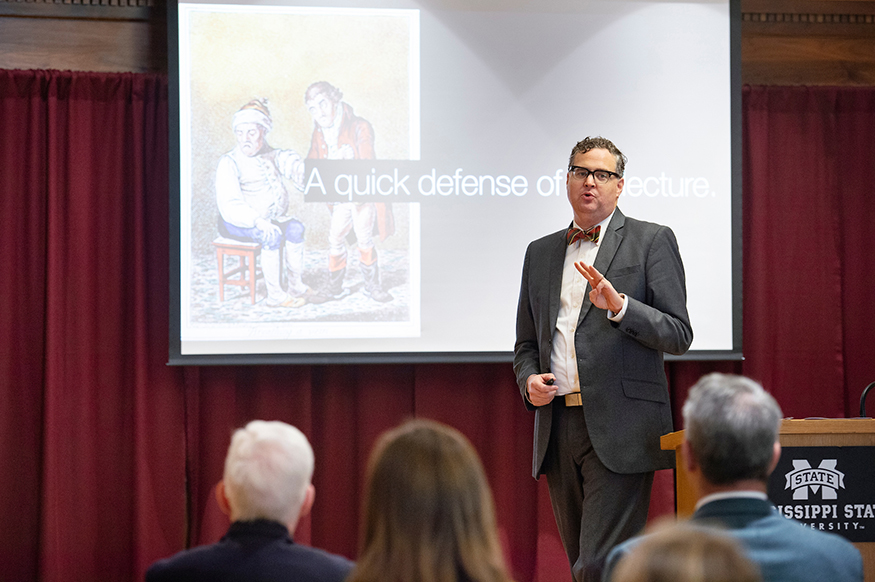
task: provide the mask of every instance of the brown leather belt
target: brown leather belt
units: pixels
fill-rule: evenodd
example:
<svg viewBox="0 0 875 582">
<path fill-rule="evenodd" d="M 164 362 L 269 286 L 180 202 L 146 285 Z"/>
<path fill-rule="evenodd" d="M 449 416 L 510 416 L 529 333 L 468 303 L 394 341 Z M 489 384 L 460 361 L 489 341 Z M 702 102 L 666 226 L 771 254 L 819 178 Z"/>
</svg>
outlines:
<svg viewBox="0 0 875 582">
<path fill-rule="evenodd" d="M 571 407 L 582 406 L 582 398 L 580 392 L 572 392 L 564 395 L 565 405 L 567 407 Z"/>
</svg>

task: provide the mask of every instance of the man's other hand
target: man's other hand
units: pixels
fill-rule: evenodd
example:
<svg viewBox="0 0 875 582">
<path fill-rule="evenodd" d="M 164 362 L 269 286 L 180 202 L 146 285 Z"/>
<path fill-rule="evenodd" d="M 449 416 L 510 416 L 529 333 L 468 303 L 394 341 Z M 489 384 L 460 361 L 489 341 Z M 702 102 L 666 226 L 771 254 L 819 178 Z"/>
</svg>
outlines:
<svg viewBox="0 0 875 582">
<path fill-rule="evenodd" d="M 526 381 L 527 387 L 528 398 L 531 403 L 536 406 L 542 406 L 550 403 L 553 399 L 557 391 L 557 387 L 551 383 L 555 378 L 553 374 L 548 373 L 544 374 L 534 374 L 529 376 Z"/>
</svg>

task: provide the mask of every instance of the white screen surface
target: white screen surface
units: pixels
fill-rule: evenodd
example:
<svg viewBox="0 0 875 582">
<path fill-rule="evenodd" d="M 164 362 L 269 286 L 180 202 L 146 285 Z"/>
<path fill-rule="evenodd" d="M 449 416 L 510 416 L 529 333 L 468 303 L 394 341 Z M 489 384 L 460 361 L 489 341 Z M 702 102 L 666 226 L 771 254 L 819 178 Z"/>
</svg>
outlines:
<svg viewBox="0 0 875 582">
<path fill-rule="evenodd" d="M 602 135 L 612 140 L 629 158 L 619 207 L 628 216 L 671 226 L 677 236 L 687 275 L 688 307 L 695 335 L 693 352 L 733 350 L 732 182 L 729 2 L 633 2 L 605 0 L 565 2 L 375 2 L 370 5 L 178 4 L 180 148 L 179 356 L 275 354 L 502 354 L 512 351 L 522 261 L 528 242 L 567 226 L 572 219 L 564 188 L 570 148 L 585 136 Z M 330 203 L 379 206 L 394 216 L 394 234 L 374 237 L 382 286 L 393 300 L 380 303 L 364 295 L 357 242 L 347 241 L 346 297 L 290 309 L 266 307 L 264 281 L 258 279 L 254 306 L 246 288 L 226 286 L 219 301 L 216 250 L 216 172 L 220 157 L 236 147 L 231 118 L 250 99 L 266 97 L 273 125 L 266 138 L 272 147 L 308 155 L 315 123 L 304 102 L 304 91 L 315 81 L 327 81 L 343 92 L 342 100 L 373 127 L 374 160 L 306 160 L 304 188 L 287 183 L 294 215 L 306 226 L 303 281 L 317 289 L 328 280 Z"/>
</svg>

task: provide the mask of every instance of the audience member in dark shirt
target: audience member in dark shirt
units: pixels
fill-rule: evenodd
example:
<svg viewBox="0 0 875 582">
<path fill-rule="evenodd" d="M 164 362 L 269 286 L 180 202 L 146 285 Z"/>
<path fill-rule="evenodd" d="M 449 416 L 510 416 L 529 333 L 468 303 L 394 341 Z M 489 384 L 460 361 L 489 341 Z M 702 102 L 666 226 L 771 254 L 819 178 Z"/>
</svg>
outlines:
<svg viewBox="0 0 875 582">
<path fill-rule="evenodd" d="M 343 557 L 294 543 L 291 536 L 299 519 L 308 513 L 313 503 L 315 491 L 311 481 L 314 464 L 313 451 L 305 436 L 296 428 L 281 422 L 252 421 L 245 427 L 234 432 L 226 459 L 223 478 L 216 487 L 216 496 L 220 507 L 232 520 L 229 530 L 218 543 L 186 550 L 153 564 L 146 573 L 146 582 L 244 582 L 342 582 L 353 567 L 353 563 Z"/>
</svg>

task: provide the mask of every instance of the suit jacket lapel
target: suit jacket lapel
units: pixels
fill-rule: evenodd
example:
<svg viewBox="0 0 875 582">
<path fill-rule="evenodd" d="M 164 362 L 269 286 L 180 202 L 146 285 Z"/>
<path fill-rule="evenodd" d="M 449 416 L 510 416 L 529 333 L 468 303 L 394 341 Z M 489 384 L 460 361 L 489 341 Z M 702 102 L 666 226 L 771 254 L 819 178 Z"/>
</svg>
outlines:
<svg viewBox="0 0 875 582">
<path fill-rule="evenodd" d="M 560 305 L 561 286 L 563 273 L 566 250 L 566 246 L 565 229 L 556 234 L 553 248 L 550 253 L 549 260 L 549 274 L 548 281 L 550 282 L 549 293 L 549 330 L 555 329 Z"/>
<path fill-rule="evenodd" d="M 618 207 L 617 207 L 601 239 L 601 243 L 594 264 L 595 268 L 605 276 L 623 239 L 621 232 L 625 221 L 625 217 Z M 587 284 L 579 316 L 578 325 L 582 322 L 584 318 L 591 308 L 592 304 L 589 298 L 589 294 L 591 287 Z"/>
</svg>

